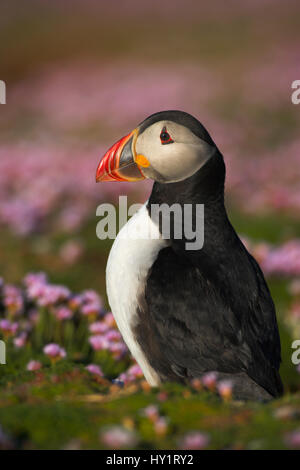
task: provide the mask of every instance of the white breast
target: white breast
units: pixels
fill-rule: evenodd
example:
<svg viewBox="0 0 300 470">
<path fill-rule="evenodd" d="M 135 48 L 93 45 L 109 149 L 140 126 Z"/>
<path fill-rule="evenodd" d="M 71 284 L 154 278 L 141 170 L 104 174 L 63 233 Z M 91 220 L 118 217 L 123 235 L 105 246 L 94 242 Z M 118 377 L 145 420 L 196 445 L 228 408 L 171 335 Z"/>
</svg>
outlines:
<svg viewBox="0 0 300 470">
<path fill-rule="evenodd" d="M 144 204 L 139 211 L 135 213 L 129 221 L 120 231 L 111 249 L 107 264 L 106 275 L 107 292 L 111 309 L 124 340 L 132 354 L 140 366 L 148 382 L 153 386 L 158 385 L 160 381 L 158 375 L 149 364 L 141 348 L 135 339 L 133 332 L 133 328 L 137 321 L 136 315 L 138 304 L 138 297 L 144 290 L 147 277 L 149 270 L 157 257 L 160 250 L 167 245 L 166 240 L 163 240 L 157 226 L 152 221 Z"/>
</svg>

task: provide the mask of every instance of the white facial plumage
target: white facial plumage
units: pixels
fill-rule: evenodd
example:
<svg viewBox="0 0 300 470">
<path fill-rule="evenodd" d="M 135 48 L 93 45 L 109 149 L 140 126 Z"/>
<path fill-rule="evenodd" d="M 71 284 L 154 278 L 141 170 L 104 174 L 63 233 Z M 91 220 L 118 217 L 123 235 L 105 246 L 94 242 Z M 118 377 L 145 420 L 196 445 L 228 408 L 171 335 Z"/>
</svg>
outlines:
<svg viewBox="0 0 300 470">
<path fill-rule="evenodd" d="M 195 135 L 191 130 L 184 126 L 168 120 L 163 120 L 155 123 L 144 130 L 137 138 L 135 149 L 137 155 L 144 155 L 151 165 L 142 169 L 144 175 L 157 181 L 165 183 L 177 182 L 185 179 L 191 176 L 203 166 L 214 153 L 215 147 L 209 144 Z M 160 137 L 164 128 L 166 130 L 173 142 L 166 144 L 162 143 Z"/>
</svg>

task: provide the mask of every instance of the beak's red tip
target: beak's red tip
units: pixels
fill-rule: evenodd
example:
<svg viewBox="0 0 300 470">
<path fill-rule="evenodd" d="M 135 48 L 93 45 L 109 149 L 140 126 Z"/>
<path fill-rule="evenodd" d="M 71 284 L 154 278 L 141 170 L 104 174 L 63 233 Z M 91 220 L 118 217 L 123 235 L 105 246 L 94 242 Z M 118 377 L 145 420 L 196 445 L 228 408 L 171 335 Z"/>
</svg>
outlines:
<svg viewBox="0 0 300 470">
<path fill-rule="evenodd" d="M 100 162 L 97 169 L 96 176 L 96 182 L 109 181 L 138 181 L 145 178 L 145 177 L 139 167 L 134 160 L 134 149 L 135 141 L 138 131 L 136 128 L 134 131 L 122 138 L 111 147 L 106 153 Z M 129 143 L 130 148 L 124 154 L 123 149 Z"/>
<path fill-rule="evenodd" d="M 123 138 L 113 145 L 106 153 L 100 162 L 97 169 L 96 176 L 96 182 L 105 181 L 112 181 L 121 180 L 115 172 L 119 166 L 119 160 L 120 152 L 118 152 L 125 138 Z"/>
</svg>

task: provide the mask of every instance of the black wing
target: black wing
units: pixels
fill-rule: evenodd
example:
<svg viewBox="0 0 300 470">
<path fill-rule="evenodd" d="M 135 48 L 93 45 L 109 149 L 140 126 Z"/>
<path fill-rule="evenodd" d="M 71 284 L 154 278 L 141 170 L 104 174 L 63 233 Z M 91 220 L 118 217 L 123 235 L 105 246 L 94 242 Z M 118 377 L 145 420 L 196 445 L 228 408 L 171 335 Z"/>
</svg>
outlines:
<svg viewBox="0 0 300 470">
<path fill-rule="evenodd" d="M 262 273 L 258 265 L 245 249 L 241 246 L 234 259 L 225 261 L 230 263 L 225 266 L 221 260 L 217 265 L 209 259 L 197 259 L 197 265 L 181 252 L 177 252 L 171 247 L 163 249 L 159 254 L 149 274 L 145 292 L 145 298 L 141 301 L 138 316 L 140 321 L 136 329 L 137 338 L 146 353 L 151 364 L 167 381 L 179 377 L 190 378 L 199 376 L 208 371 L 235 373 L 245 372 L 248 376 L 274 396 L 282 394 L 282 385 L 278 371 L 280 363 L 280 343 L 274 305 Z"/>
</svg>

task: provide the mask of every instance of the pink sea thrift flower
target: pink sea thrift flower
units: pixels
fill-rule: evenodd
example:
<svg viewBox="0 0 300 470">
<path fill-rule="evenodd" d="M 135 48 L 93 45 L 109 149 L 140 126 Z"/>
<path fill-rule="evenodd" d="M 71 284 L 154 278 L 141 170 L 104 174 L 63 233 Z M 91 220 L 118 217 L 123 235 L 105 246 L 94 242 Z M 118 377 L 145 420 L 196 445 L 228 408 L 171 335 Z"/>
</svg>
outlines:
<svg viewBox="0 0 300 470">
<path fill-rule="evenodd" d="M 63 286 L 57 285 L 45 285 L 40 295 L 41 296 L 37 298 L 37 303 L 41 306 L 47 306 L 54 305 L 58 303 L 69 299 L 70 293 L 69 289 Z"/>
<path fill-rule="evenodd" d="M 100 438 L 103 443 L 108 447 L 112 449 L 132 448 L 136 446 L 137 440 L 135 433 L 123 427 L 119 426 L 114 426 L 100 433 Z"/>
<path fill-rule="evenodd" d="M 103 335 L 94 335 L 89 338 L 89 342 L 94 350 L 98 351 L 99 350 L 108 349 L 109 347 L 109 343 L 105 338 Z"/>
<path fill-rule="evenodd" d="M 93 320 L 99 313 L 99 308 L 98 304 L 94 303 L 88 303 L 90 304 L 83 305 L 81 308 L 81 312 L 84 316 L 91 317 Z"/>
<path fill-rule="evenodd" d="M 23 298 L 21 292 L 21 290 L 16 287 L 12 285 L 5 285 L 3 291 L 3 302 L 7 310 L 9 315 L 17 315 L 21 314 L 23 307 Z"/>
<path fill-rule="evenodd" d="M 69 307 L 73 310 L 77 310 L 78 309 L 82 306 L 83 302 L 83 297 L 80 295 L 75 295 L 70 298 L 68 302 Z"/>
<path fill-rule="evenodd" d="M 138 364 L 135 364 L 132 366 L 125 372 L 120 375 L 117 380 L 124 382 L 124 384 L 127 384 L 133 382 L 138 378 L 139 378 L 143 377 L 143 373 L 141 369 Z"/>
<path fill-rule="evenodd" d="M 85 302 L 92 303 L 98 303 L 100 306 L 101 304 L 101 299 L 99 295 L 94 290 L 90 289 L 82 292 L 82 296 Z"/>
<path fill-rule="evenodd" d="M 128 350 L 126 345 L 122 342 L 113 342 L 109 344 L 109 349 L 115 359 L 119 359 L 123 357 L 126 353 Z"/>
<path fill-rule="evenodd" d="M 204 386 L 208 388 L 208 389 L 212 391 L 215 390 L 217 378 L 217 373 L 215 372 L 208 372 L 201 377 L 201 380 Z"/>
<path fill-rule="evenodd" d="M 184 436 L 180 444 L 180 449 L 187 450 L 200 450 L 206 448 L 209 443 L 209 438 L 207 434 L 200 432 L 196 431 L 188 433 Z"/>
<path fill-rule="evenodd" d="M 96 313 L 97 313 L 102 310 L 103 306 L 103 303 L 101 297 L 95 291 L 91 290 L 87 290 L 81 293 L 82 296 L 84 305 L 88 306 L 92 309 L 93 308 Z M 81 313 L 85 314 L 84 312 Z"/>
<path fill-rule="evenodd" d="M 231 399 L 232 397 L 232 393 L 233 385 L 232 381 L 228 380 L 223 380 L 217 383 L 217 389 L 221 397 L 226 401 Z"/>
<path fill-rule="evenodd" d="M 54 314 L 57 319 L 62 321 L 63 320 L 67 320 L 71 318 L 72 318 L 73 314 L 72 310 L 64 306 L 60 306 L 62 307 L 58 307 L 54 310 Z"/>
<path fill-rule="evenodd" d="M 19 349 L 24 347 L 26 343 L 27 337 L 26 333 L 22 332 L 19 336 L 14 338 L 13 341 L 15 347 Z"/>
<path fill-rule="evenodd" d="M 41 362 L 34 360 L 30 360 L 26 367 L 26 369 L 29 371 L 34 371 L 38 370 L 42 368 L 42 366 Z"/>
<path fill-rule="evenodd" d="M 98 321 L 96 322 L 94 322 L 89 325 L 89 329 L 92 334 L 103 334 L 107 332 L 109 328 L 109 327 L 106 323 Z"/>
<path fill-rule="evenodd" d="M 37 281 L 35 282 L 29 283 L 27 286 L 27 294 L 29 299 L 37 301 L 39 298 L 43 296 L 46 289 L 46 284 L 43 282 Z"/>
<path fill-rule="evenodd" d="M 61 347 L 57 344 L 53 343 L 50 343 L 43 348 L 43 352 L 51 359 L 58 360 L 63 358 L 66 357 L 66 351 Z"/>
<path fill-rule="evenodd" d="M 47 275 L 43 272 L 40 272 L 36 273 L 29 273 L 24 277 L 23 281 L 26 287 L 33 286 L 31 285 L 38 284 L 46 284 L 47 282 Z"/>
<path fill-rule="evenodd" d="M 263 270 L 268 274 L 292 275 L 296 275 L 300 274 L 300 240 L 296 239 L 295 240 L 291 240 L 282 245 L 271 250 L 269 254 L 266 258 L 262 264 Z"/>
<path fill-rule="evenodd" d="M 168 420 L 164 417 L 159 417 L 154 423 L 154 429 L 156 434 L 160 436 L 164 436 L 167 432 L 168 428 Z"/>
<path fill-rule="evenodd" d="M 110 327 L 115 327 L 116 325 L 116 323 L 113 315 L 110 311 L 109 313 L 106 313 L 104 317 L 104 322 Z"/>
<path fill-rule="evenodd" d="M 18 323 L 16 322 L 13 323 L 6 319 L 2 319 L 4 320 L 0 320 L 0 329 L 6 337 L 7 336 L 15 335 L 15 334 L 18 329 Z"/>
<path fill-rule="evenodd" d="M 142 414 L 152 421 L 153 422 L 157 421 L 159 417 L 159 411 L 157 406 L 155 405 L 150 405 L 148 406 L 142 410 Z"/>
<path fill-rule="evenodd" d="M 127 374 L 132 377 L 135 378 L 141 378 L 143 377 L 143 373 L 142 370 L 138 364 L 134 364 L 128 369 Z"/>
<path fill-rule="evenodd" d="M 91 374 L 96 375 L 101 377 L 105 376 L 104 375 L 100 367 L 100 366 L 93 364 L 89 364 L 91 365 L 86 366 L 86 370 L 88 370 Z"/>
<path fill-rule="evenodd" d="M 106 332 L 105 337 L 109 342 L 116 342 L 121 340 L 121 334 L 117 331 L 113 329 Z"/>
<path fill-rule="evenodd" d="M 81 256 L 83 252 L 83 243 L 77 240 L 70 240 L 63 244 L 63 245 L 60 250 L 60 255 L 64 261 L 68 264 L 72 264 L 76 262 Z"/>
</svg>

